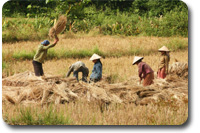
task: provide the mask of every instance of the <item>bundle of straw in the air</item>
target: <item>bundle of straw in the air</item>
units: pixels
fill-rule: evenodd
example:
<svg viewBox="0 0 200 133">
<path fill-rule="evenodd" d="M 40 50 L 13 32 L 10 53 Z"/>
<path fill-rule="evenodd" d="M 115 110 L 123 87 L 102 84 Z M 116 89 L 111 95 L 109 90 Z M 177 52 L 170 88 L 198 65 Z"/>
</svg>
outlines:
<svg viewBox="0 0 200 133">
<path fill-rule="evenodd" d="M 63 16 L 60 16 L 57 22 L 49 31 L 49 35 L 52 39 L 53 38 L 58 34 L 62 32 L 66 27 L 67 20 L 66 16 L 62 15 Z"/>
</svg>

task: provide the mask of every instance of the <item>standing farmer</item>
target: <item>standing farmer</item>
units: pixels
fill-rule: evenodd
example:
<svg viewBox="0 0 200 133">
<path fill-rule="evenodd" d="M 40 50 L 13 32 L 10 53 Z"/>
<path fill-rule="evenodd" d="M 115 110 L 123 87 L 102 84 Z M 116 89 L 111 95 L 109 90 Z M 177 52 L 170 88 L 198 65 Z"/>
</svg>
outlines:
<svg viewBox="0 0 200 133">
<path fill-rule="evenodd" d="M 154 72 L 149 65 L 144 62 L 142 62 L 143 57 L 141 57 L 135 56 L 134 58 L 133 65 L 137 64 L 138 66 L 138 71 L 140 80 L 140 84 L 143 78 L 144 79 L 143 84 L 143 86 L 147 86 L 153 84 L 154 74 Z"/>
<path fill-rule="evenodd" d="M 76 62 L 69 67 L 69 71 L 67 72 L 66 77 L 69 77 L 71 73 L 72 72 L 73 72 L 73 76 L 76 77 L 77 81 L 79 81 L 78 77 L 78 73 L 81 72 L 82 72 L 82 81 L 87 82 L 87 77 L 89 73 L 89 69 L 87 68 L 83 62 L 79 61 Z"/>
<path fill-rule="evenodd" d="M 160 63 L 158 67 L 157 77 L 160 78 L 164 79 L 168 73 L 168 69 L 170 58 L 169 52 L 170 52 L 166 46 L 164 46 L 157 51 L 161 52 L 161 58 Z"/>
<path fill-rule="evenodd" d="M 100 60 L 101 57 L 99 55 L 95 54 L 94 53 L 90 59 L 92 62 L 93 60 L 94 66 L 93 67 L 92 74 L 90 76 L 90 81 L 96 82 L 101 80 L 102 76 L 102 64 Z"/>
<path fill-rule="evenodd" d="M 35 75 L 36 76 L 43 76 L 44 74 L 42 64 L 44 63 L 45 57 L 46 59 L 48 49 L 54 47 L 57 43 L 59 40 L 57 36 L 56 36 L 53 44 L 49 45 L 51 43 L 47 40 L 43 41 L 38 47 L 37 51 L 34 57 L 32 62 L 33 64 Z"/>
</svg>

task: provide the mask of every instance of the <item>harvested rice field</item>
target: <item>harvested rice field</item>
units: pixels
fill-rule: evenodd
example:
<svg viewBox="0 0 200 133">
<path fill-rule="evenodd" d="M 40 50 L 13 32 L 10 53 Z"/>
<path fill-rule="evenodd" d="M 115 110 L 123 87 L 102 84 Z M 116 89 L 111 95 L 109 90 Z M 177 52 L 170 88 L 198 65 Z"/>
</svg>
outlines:
<svg viewBox="0 0 200 133">
<path fill-rule="evenodd" d="M 3 44 L 2 49 L 3 62 L 2 79 L 2 108 L 3 118 L 5 122 L 11 125 L 180 125 L 186 122 L 188 118 L 188 42 L 187 38 L 182 38 L 134 37 L 118 37 L 104 36 L 90 37 L 86 36 L 69 38 L 65 36 L 59 36 L 60 40 L 56 46 L 49 51 L 50 56 L 53 52 L 55 56 L 51 56 L 43 65 L 45 76 L 39 78 L 34 76 L 32 62 L 32 58 L 28 58 L 29 53 L 34 53 L 37 47 L 40 42 L 20 42 L 11 44 L 7 43 Z M 79 60 L 84 62 L 89 69 L 89 75 L 90 75 L 94 64 L 89 60 L 91 51 L 94 52 L 95 50 L 104 57 L 101 61 L 103 65 L 103 77 L 100 82 L 94 83 L 77 82 L 75 78 L 71 75 L 68 79 L 64 77 L 67 72 L 70 65 Z M 137 66 L 133 66 L 132 62 L 135 55 L 144 57 L 143 61 L 150 65 L 154 72 L 154 84 L 144 87 L 139 83 L 138 70 Z M 156 79 L 160 53 L 156 50 L 165 44 L 171 50 L 170 54 L 170 58 L 169 74 L 166 79 Z M 62 56 L 65 52 L 71 52 L 75 50 L 86 52 L 81 56 L 76 56 L 72 57 Z M 79 73 L 79 77 L 83 76 Z"/>
</svg>

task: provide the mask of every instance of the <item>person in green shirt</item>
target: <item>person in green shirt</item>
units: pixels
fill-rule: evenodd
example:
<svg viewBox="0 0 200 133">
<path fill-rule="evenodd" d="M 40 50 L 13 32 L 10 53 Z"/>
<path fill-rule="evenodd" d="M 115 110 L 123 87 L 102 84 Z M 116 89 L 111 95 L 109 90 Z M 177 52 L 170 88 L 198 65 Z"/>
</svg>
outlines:
<svg viewBox="0 0 200 133">
<path fill-rule="evenodd" d="M 57 36 L 56 36 L 53 44 L 49 44 L 51 43 L 47 40 L 45 40 L 39 45 L 35 55 L 32 62 L 33 64 L 35 75 L 36 76 L 43 76 L 44 74 L 42 64 L 44 63 L 45 57 L 46 59 L 48 49 L 54 47 L 57 43 L 59 40 Z"/>
</svg>

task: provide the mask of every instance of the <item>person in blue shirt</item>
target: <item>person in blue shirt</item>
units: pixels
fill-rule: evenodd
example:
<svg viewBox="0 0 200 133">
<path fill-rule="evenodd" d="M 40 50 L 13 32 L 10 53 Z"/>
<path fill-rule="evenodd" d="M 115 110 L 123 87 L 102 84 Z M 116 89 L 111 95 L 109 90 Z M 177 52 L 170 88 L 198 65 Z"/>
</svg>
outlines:
<svg viewBox="0 0 200 133">
<path fill-rule="evenodd" d="M 94 64 L 93 68 L 92 73 L 90 76 L 90 81 L 95 82 L 97 82 L 101 80 L 102 76 L 102 64 L 100 60 L 101 57 L 99 55 L 95 54 L 92 54 L 94 55 L 90 58 L 91 62 L 92 60 Z"/>
</svg>

